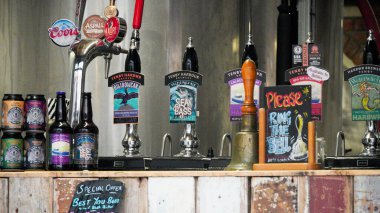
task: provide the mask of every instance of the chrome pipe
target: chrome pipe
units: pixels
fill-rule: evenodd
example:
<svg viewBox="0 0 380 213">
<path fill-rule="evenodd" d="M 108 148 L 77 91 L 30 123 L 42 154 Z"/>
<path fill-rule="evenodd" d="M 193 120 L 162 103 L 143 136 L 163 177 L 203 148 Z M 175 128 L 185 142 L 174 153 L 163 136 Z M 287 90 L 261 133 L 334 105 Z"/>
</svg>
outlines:
<svg viewBox="0 0 380 213">
<path fill-rule="evenodd" d="M 343 131 L 339 131 L 337 134 L 336 139 L 336 143 L 335 156 L 339 156 L 339 143 L 341 148 L 341 150 L 340 148 L 341 152 L 341 156 L 345 156 L 345 136 Z"/>
<path fill-rule="evenodd" d="M 169 153 L 170 155 L 168 156 L 172 157 L 172 139 L 170 134 L 168 133 L 166 133 L 163 137 L 162 142 L 161 157 L 164 157 L 164 153 L 166 148 L 166 142 L 170 143 L 169 144 Z"/>
<path fill-rule="evenodd" d="M 229 133 L 225 133 L 222 138 L 221 143 L 220 153 L 219 156 L 223 156 L 223 155 L 224 144 L 226 140 L 227 138 L 229 143 L 228 152 L 228 156 L 231 156 L 232 150 L 232 139 L 230 134 Z"/>
</svg>

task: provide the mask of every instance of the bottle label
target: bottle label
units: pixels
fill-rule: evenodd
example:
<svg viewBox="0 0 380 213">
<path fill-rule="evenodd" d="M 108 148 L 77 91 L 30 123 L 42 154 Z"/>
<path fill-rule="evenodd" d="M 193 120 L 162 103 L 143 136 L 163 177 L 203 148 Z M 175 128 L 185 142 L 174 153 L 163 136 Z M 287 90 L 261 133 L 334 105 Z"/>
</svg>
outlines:
<svg viewBox="0 0 380 213">
<path fill-rule="evenodd" d="M 44 168 L 45 156 L 45 141 L 32 137 L 31 138 L 27 138 L 25 141 L 25 147 L 27 156 L 26 157 L 26 168 Z"/>
<path fill-rule="evenodd" d="M 3 101 L 2 112 L 2 125 L 4 129 L 21 129 L 23 125 L 24 119 L 24 101 L 20 101 L 8 100 L 7 101 Z"/>
<path fill-rule="evenodd" d="M 98 151 L 97 148 L 97 136 L 96 134 L 88 133 L 78 133 L 74 135 L 75 139 L 74 158 L 74 163 L 77 164 L 96 164 L 97 162 Z"/>
<path fill-rule="evenodd" d="M 70 145 L 72 140 L 71 139 L 71 134 L 63 133 L 58 133 L 54 134 L 50 134 L 51 148 L 51 163 L 49 164 L 59 165 L 66 164 L 64 165 L 70 164 Z"/>
<path fill-rule="evenodd" d="M 45 120 L 46 110 L 46 106 L 45 102 L 41 101 L 31 100 L 33 101 L 27 101 L 25 107 L 27 116 L 26 117 L 26 124 L 27 124 L 26 128 L 29 130 L 33 129 L 44 130 L 45 128 Z"/>
<path fill-rule="evenodd" d="M 2 160 L 3 162 L 3 169 L 21 169 L 23 165 L 23 139 L 7 138 L 6 139 L 2 139 L 2 144 L 3 156 Z"/>
</svg>

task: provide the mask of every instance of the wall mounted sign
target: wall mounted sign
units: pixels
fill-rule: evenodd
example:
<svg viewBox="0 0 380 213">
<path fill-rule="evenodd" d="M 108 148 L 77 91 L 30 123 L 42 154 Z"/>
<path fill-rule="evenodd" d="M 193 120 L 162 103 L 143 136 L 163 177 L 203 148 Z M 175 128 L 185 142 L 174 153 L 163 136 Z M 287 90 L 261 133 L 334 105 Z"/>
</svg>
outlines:
<svg viewBox="0 0 380 213">
<path fill-rule="evenodd" d="M 108 86 L 114 88 L 114 124 L 138 123 L 138 113 L 139 109 L 138 105 L 139 97 L 139 89 L 141 85 L 144 85 L 144 75 L 132 71 L 127 72 L 123 72 L 119 73 L 113 75 L 108 78 Z"/>
<path fill-rule="evenodd" d="M 72 21 L 65 19 L 60 19 L 53 23 L 53 24 L 48 30 L 50 39 L 57 45 L 63 47 L 71 45 L 76 39 L 79 34 L 79 30 L 78 29 Z"/>
<path fill-rule="evenodd" d="M 263 105 L 266 109 L 267 118 L 266 137 L 266 163 L 272 163 L 301 162 L 307 162 L 308 154 L 308 123 L 311 118 L 311 85 L 300 85 L 298 86 L 286 86 L 264 87 L 262 100 Z"/>
<path fill-rule="evenodd" d="M 98 180 L 86 181 L 79 184 L 77 186 L 73 196 L 70 208 L 69 213 L 86 212 L 118 212 L 119 205 L 123 200 L 125 188 L 123 182 L 106 179 Z"/>
<path fill-rule="evenodd" d="M 285 72 L 285 80 L 290 82 L 292 86 L 293 85 L 311 85 L 312 104 L 311 107 L 311 119 L 319 121 L 322 120 L 322 90 L 323 82 L 329 79 L 329 73 L 325 70 L 315 67 L 311 66 L 309 67 L 296 67 L 289 69 Z"/>
<path fill-rule="evenodd" d="M 104 38 L 104 29 L 106 21 L 101 17 L 98 15 L 94 15 L 87 17 L 83 24 L 83 34 L 88 38 L 95 38 L 100 39 Z"/>
<path fill-rule="evenodd" d="M 365 65 L 356 66 L 345 71 L 344 72 L 344 80 L 349 82 L 351 86 L 351 96 L 352 118 L 353 122 L 354 121 L 380 120 L 380 66 L 376 65 L 364 64 Z"/>
<path fill-rule="evenodd" d="M 304 43 L 306 44 L 298 45 L 292 45 L 292 65 L 293 67 L 306 66 L 321 66 L 322 62 L 322 56 L 321 51 L 318 45 L 313 43 Z"/>
<path fill-rule="evenodd" d="M 196 72 L 190 71 L 178 71 L 169 74 L 165 76 L 165 85 L 169 86 L 170 90 L 170 100 L 169 119 L 170 123 L 194 123 L 196 120 L 197 111 L 196 113 L 197 97 L 197 89 L 202 83 L 202 75 Z"/>
<path fill-rule="evenodd" d="M 230 87 L 230 121 L 241 121 L 241 115 L 242 117 L 241 109 L 244 99 L 245 95 L 243 82 L 241 74 L 241 68 L 226 72 L 224 77 L 225 81 Z M 266 78 L 266 73 L 262 71 L 257 69 L 257 74 L 254 89 L 254 101 L 257 108 L 259 108 L 260 104 L 259 97 L 260 99 L 260 92 L 265 84 Z"/>
</svg>

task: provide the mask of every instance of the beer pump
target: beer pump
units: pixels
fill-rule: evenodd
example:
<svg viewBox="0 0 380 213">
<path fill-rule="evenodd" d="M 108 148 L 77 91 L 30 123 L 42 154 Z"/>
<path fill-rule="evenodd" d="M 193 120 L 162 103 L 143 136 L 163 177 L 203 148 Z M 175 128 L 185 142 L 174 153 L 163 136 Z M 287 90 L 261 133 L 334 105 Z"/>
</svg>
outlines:
<svg viewBox="0 0 380 213">
<path fill-rule="evenodd" d="M 140 45 L 140 39 L 139 30 L 141 27 L 142 16 L 144 4 L 144 0 L 135 0 L 135 7 L 133 21 L 133 29 L 130 43 L 130 47 L 129 54 L 127 57 L 125 67 L 125 71 L 130 71 L 141 72 L 141 65 L 140 58 L 138 53 Z M 141 141 L 138 134 L 138 124 L 126 124 L 126 132 L 122 142 L 124 149 L 124 153 L 126 157 L 132 157 L 141 156 L 139 149 L 141 145 Z"/>
<path fill-rule="evenodd" d="M 257 123 L 257 119 L 256 114 L 257 110 L 253 100 L 253 91 L 256 78 L 256 67 L 255 62 L 250 59 L 246 59 L 242 66 L 242 77 L 244 86 L 245 96 L 244 102 L 241 108 L 242 114 L 242 123 L 241 130 L 235 135 L 234 140 L 232 144 L 232 158 L 230 164 L 224 170 L 252 170 L 253 163 L 257 162 L 258 156 L 258 140 Z"/>
</svg>

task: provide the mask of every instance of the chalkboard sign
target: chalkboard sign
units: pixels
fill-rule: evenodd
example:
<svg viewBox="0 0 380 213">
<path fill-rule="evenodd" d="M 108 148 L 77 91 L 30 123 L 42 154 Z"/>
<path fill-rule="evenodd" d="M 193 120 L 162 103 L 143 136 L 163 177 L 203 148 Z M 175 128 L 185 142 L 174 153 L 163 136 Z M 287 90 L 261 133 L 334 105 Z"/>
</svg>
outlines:
<svg viewBox="0 0 380 213">
<path fill-rule="evenodd" d="M 266 109 L 267 122 L 266 131 L 266 162 L 269 163 L 306 162 L 308 157 L 308 134 L 307 125 L 311 118 L 311 85 L 300 85 L 298 86 L 286 86 L 264 87 L 263 97 L 261 99 Z"/>
<path fill-rule="evenodd" d="M 76 188 L 71 204 L 70 208 L 69 213 L 85 213 L 89 212 L 116 213 L 119 205 L 122 202 L 124 193 L 124 184 L 119 181 L 104 179 L 105 180 L 100 180 L 86 181 L 79 184 Z"/>
</svg>

